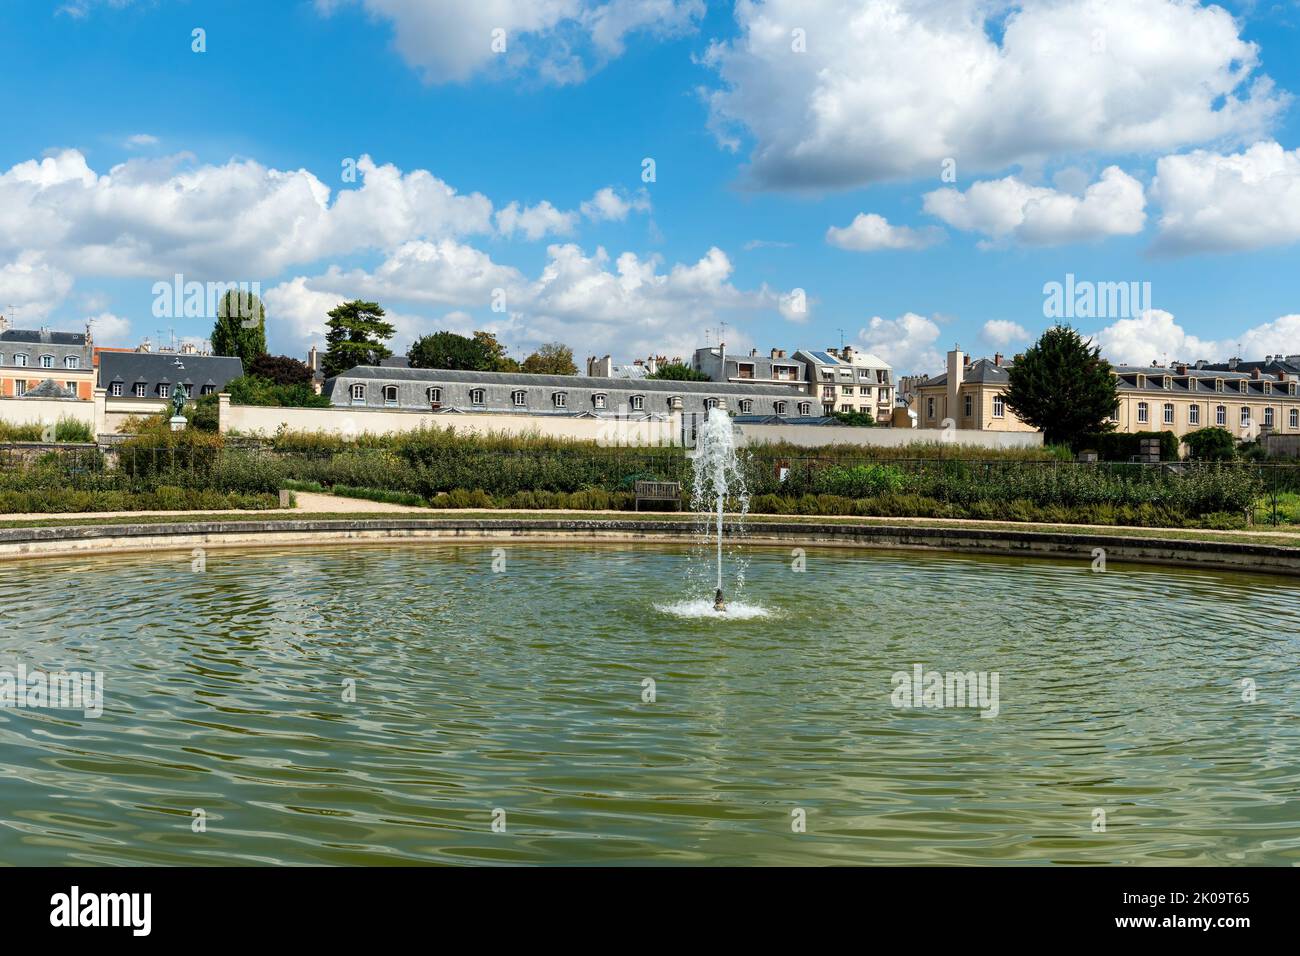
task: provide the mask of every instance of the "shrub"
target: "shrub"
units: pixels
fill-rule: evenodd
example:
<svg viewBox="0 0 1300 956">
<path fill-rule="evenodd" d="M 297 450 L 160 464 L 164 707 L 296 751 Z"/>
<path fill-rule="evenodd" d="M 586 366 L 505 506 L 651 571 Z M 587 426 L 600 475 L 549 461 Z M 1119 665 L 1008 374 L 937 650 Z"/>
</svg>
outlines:
<svg viewBox="0 0 1300 956">
<path fill-rule="evenodd" d="M 1233 459 L 1236 455 L 1236 438 L 1226 429 L 1215 425 L 1190 432 L 1183 437 L 1183 442 L 1188 446 L 1190 458 L 1206 461 L 1223 461 Z"/>
</svg>

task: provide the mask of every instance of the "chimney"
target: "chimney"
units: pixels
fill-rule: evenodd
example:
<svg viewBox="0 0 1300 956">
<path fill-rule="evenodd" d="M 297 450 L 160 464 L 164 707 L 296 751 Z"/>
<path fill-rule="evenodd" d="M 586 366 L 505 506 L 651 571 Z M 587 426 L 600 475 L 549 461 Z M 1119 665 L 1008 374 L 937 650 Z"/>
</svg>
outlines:
<svg viewBox="0 0 1300 956">
<path fill-rule="evenodd" d="M 752 348 L 751 350 L 750 357 L 756 357 L 758 356 L 758 352 L 757 348 Z"/>
<path fill-rule="evenodd" d="M 9 326 L 9 322 L 8 318 L 4 315 L 0 313 L 0 332 L 6 331 Z"/>
<path fill-rule="evenodd" d="M 309 350 L 307 357 L 307 364 L 310 370 L 314 372 L 319 371 L 319 355 L 317 347 L 313 345 Z"/>
<path fill-rule="evenodd" d="M 839 352 L 838 348 L 829 347 L 825 350 L 828 354 L 837 358 L 839 357 Z"/>
<path fill-rule="evenodd" d="M 843 347 L 843 359 L 848 362 L 851 362 L 854 352 L 852 345 Z"/>
<path fill-rule="evenodd" d="M 994 362 L 995 366 L 1001 367 L 1003 363 L 1003 356 L 1000 352 L 994 354 Z"/>
<path fill-rule="evenodd" d="M 1179 363 L 1175 368 L 1176 373 L 1181 376 L 1186 376 L 1188 372 L 1188 366 L 1184 363 Z"/>
<path fill-rule="evenodd" d="M 971 360 L 969 355 L 964 355 L 964 366 L 969 367 Z"/>
<path fill-rule="evenodd" d="M 1234 371 L 1236 370 L 1240 360 L 1238 357 L 1231 357 L 1228 361 L 1228 366 L 1229 370 Z"/>
<path fill-rule="evenodd" d="M 964 378 L 965 365 L 968 358 L 960 350 L 955 349 L 947 353 L 946 411 L 944 417 L 951 418 L 958 427 L 960 422 L 959 407 L 960 388 Z"/>
<path fill-rule="evenodd" d="M 1251 368 L 1251 379 L 1257 380 L 1261 378 L 1261 372 L 1258 366 Z"/>
</svg>

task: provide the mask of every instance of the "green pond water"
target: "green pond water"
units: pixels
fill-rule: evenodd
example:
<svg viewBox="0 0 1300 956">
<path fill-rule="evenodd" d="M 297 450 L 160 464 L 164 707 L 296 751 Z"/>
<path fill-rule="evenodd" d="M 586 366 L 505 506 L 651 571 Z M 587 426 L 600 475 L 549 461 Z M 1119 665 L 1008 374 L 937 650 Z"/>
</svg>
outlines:
<svg viewBox="0 0 1300 956">
<path fill-rule="evenodd" d="M 688 548 L 503 545 L 504 571 L 493 572 L 493 547 L 432 545 L 210 552 L 198 573 L 188 552 L 0 564 L 0 668 L 103 671 L 103 716 L 64 710 L 0 709 L 0 864 L 831 864 L 1300 864 L 1300 586 L 1289 578 L 1114 565 L 1094 574 L 1089 561 L 1023 561 L 938 554 L 807 549 L 805 572 L 794 572 L 790 550 L 750 550 L 737 609 L 746 619 L 680 616 L 662 608 L 709 595 L 708 564 Z M 924 671 L 998 673 L 997 716 L 968 707 L 896 707 L 893 674 Z"/>
</svg>

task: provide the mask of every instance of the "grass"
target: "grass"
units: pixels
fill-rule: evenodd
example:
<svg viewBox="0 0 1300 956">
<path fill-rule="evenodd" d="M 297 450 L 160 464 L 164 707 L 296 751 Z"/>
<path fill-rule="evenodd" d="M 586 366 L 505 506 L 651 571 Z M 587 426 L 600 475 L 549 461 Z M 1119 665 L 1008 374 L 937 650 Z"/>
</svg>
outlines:
<svg viewBox="0 0 1300 956">
<path fill-rule="evenodd" d="M 904 519 L 863 517 L 775 516 L 750 516 L 750 522 L 793 524 L 819 524 L 951 528 L 1009 532 L 1062 533 L 1080 535 L 1220 543 L 1228 542 L 1300 548 L 1300 532 L 1263 534 L 1190 529 L 1137 528 L 1112 526 L 1080 526 L 1016 522 L 957 521 L 945 519 Z M 178 523 L 211 522 L 354 520 L 420 519 L 424 517 L 410 514 L 395 514 L 345 512 L 278 514 L 250 512 L 233 514 L 142 515 L 107 518 L 81 518 L 69 515 L 31 520 L 0 520 L 0 528 L 174 524 Z M 562 514 L 531 511 L 499 511 L 492 510 L 450 513 L 431 511 L 427 518 L 438 519 L 545 521 L 559 518 L 597 522 L 642 519 L 675 521 L 689 527 L 699 520 L 697 514 L 669 512 L 642 513 L 566 512 Z"/>
<path fill-rule="evenodd" d="M 1277 516 L 1279 529 L 1287 525 L 1300 525 L 1300 493 L 1280 492 L 1277 496 Z M 1273 518 L 1273 501 L 1267 494 L 1255 505 L 1254 516 L 1254 523 L 1261 525 L 1269 525 Z"/>
</svg>

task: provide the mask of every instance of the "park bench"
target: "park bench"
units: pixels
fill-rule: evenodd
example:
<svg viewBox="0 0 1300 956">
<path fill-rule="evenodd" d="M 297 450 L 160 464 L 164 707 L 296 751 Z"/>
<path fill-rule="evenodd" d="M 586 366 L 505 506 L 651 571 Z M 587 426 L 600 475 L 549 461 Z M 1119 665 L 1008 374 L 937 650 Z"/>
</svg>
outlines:
<svg viewBox="0 0 1300 956">
<path fill-rule="evenodd" d="M 679 511 L 681 507 L 681 484 L 677 482 L 635 481 L 635 510 L 639 512 L 642 501 L 663 502 L 673 502 Z"/>
</svg>

